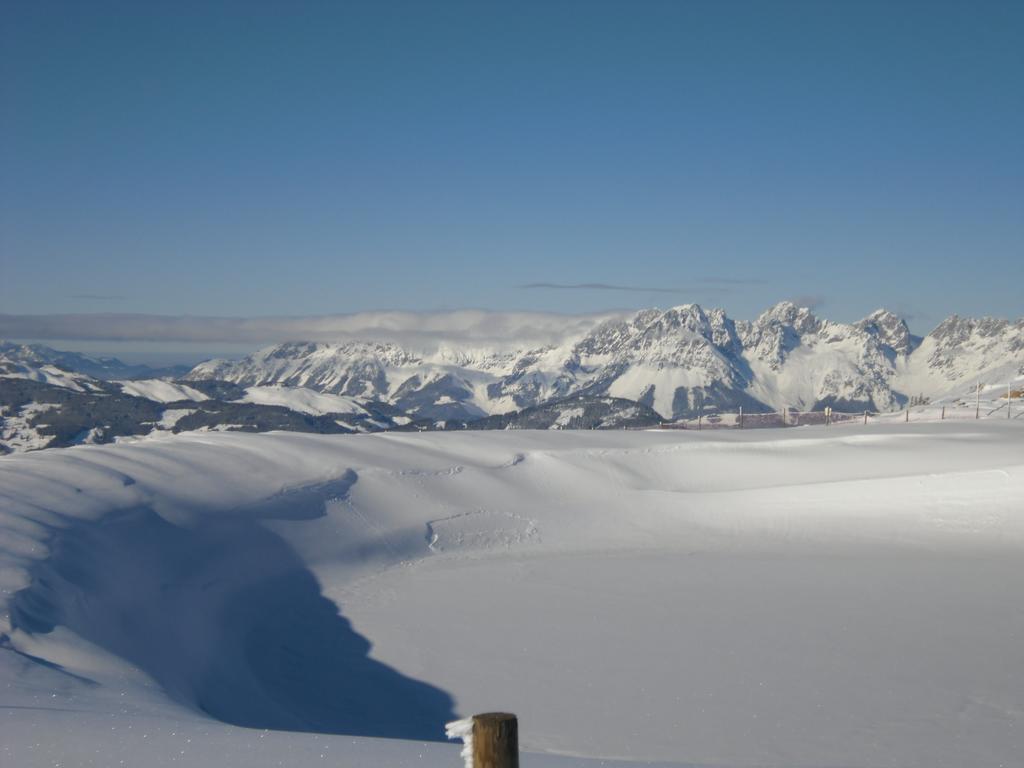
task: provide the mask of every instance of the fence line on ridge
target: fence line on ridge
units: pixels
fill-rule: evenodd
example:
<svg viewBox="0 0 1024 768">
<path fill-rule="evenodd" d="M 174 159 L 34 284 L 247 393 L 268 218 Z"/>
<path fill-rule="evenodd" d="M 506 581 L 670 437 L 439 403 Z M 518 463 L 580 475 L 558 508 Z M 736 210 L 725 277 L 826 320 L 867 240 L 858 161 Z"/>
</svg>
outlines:
<svg viewBox="0 0 1024 768">
<path fill-rule="evenodd" d="M 802 426 L 832 426 L 944 421 L 958 421 L 982 419 L 1024 419 L 1024 401 L 1017 398 L 1017 402 L 1008 401 L 1003 403 L 979 405 L 938 405 L 924 404 L 909 406 L 898 411 L 886 412 L 868 410 L 858 411 L 841 411 L 830 408 L 814 411 L 803 411 L 792 409 L 770 412 L 745 412 L 741 409 L 735 412 L 715 412 L 677 420 L 661 422 L 659 429 L 743 429 L 776 428 Z"/>
</svg>

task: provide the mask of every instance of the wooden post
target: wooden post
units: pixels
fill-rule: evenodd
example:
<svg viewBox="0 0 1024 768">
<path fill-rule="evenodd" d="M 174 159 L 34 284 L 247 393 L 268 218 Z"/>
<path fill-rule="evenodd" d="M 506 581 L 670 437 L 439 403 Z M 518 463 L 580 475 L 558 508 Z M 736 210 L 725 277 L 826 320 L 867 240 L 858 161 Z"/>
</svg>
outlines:
<svg viewBox="0 0 1024 768">
<path fill-rule="evenodd" d="M 980 418 L 980 398 L 981 386 L 980 381 L 977 383 L 976 394 L 976 420 Z"/>
<path fill-rule="evenodd" d="M 908 407 L 905 412 L 905 422 L 909 422 L 909 418 L 910 408 Z"/>
<path fill-rule="evenodd" d="M 1007 383 L 1007 418 L 1011 420 L 1011 397 L 1012 393 L 1011 388 L 1011 383 Z"/>
<path fill-rule="evenodd" d="M 868 425 L 868 412 L 866 409 L 863 416 L 864 420 L 864 425 Z"/>
<path fill-rule="evenodd" d="M 940 420 L 944 420 L 945 418 L 946 407 L 942 405 L 942 408 Z"/>
<path fill-rule="evenodd" d="M 743 427 L 743 408 L 741 405 L 739 408 L 739 428 L 742 429 Z"/>
<path fill-rule="evenodd" d="M 517 718 L 514 714 L 496 712 L 480 714 L 446 724 L 445 731 L 448 739 L 461 739 L 464 744 L 461 755 L 464 761 L 464 768 L 519 768 Z"/>
<path fill-rule="evenodd" d="M 518 768 L 519 764 L 517 719 L 514 714 L 504 713 L 486 713 L 473 716 L 473 768 Z"/>
<path fill-rule="evenodd" d="M 700 411 L 698 415 L 698 431 L 702 431 L 702 410 Z"/>
</svg>

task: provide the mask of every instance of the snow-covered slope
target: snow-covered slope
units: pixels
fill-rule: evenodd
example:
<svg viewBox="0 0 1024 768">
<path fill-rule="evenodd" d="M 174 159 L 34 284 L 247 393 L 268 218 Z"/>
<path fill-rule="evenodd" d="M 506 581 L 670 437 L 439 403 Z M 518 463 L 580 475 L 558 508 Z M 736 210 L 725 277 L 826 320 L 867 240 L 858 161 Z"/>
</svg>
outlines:
<svg viewBox="0 0 1024 768">
<path fill-rule="evenodd" d="M 15 345 L 0 341 L 0 379 L 23 379 L 40 382 L 68 389 L 77 392 L 94 392 L 103 390 L 102 385 L 90 375 L 77 372 L 58 365 L 47 355 L 41 355 L 35 345 Z"/>
<path fill-rule="evenodd" d="M 439 419 L 506 413 L 579 394 L 603 395 L 632 400 L 654 408 L 664 419 L 694 416 L 698 410 L 764 411 L 784 408 L 815 409 L 893 410 L 917 395 L 940 396 L 967 379 L 987 381 L 1024 369 L 1024 322 L 948 319 L 923 340 L 913 336 L 901 318 L 882 309 L 851 325 L 819 319 L 809 310 L 783 301 L 751 322 L 734 322 L 722 311 L 686 305 L 667 310 L 644 310 L 624 319 L 610 320 L 561 345 L 509 351 L 443 349 L 426 355 L 388 343 L 294 343 L 272 346 L 240 361 L 213 361 L 196 366 L 189 379 L 221 379 L 245 385 L 297 385 L 323 392 L 382 399 L 416 415 Z"/>
<path fill-rule="evenodd" d="M 303 387 L 269 386 L 256 386 L 247 388 L 243 397 L 239 398 L 238 402 L 256 403 L 266 405 L 279 405 L 296 411 L 313 415 L 338 414 L 367 414 L 366 410 L 357 398 L 326 394 Z"/>
<path fill-rule="evenodd" d="M 124 394 L 140 397 L 158 402 L 165 403 L 184 401 L 201 401 L 209 399 L 205 394 L 189 386 L 160 379 L 147 379 L 115 382 Z"/>
<path fill-rule="evenodd" d="M 48 365 L 34 366 L 20 363 L 4 368 L 0 363 L 0 454 L 61 447 L 86 443 L 104 443 L 128 437 L 192 430 L 243 430 L 250 431 L 289 430 L 329 434 L 374 431 L 410 424 L 411 419 L 389 405 L 361 403 L 352 398 L 324 394 L 301 388 L 257 387 L 246 389 L 222 382 L 195 382 L 195 386 L 159 379 L 123 381 L 101 381 L 85 375 L 67 372 Z"/>
<path fill-rule="evenodd" d="M 145 365 L 129 365 L 116 358 L 110 357 L 95 357 L 74 352 L 57 350 L 41 344 L 21 344 L 0 340 L 0 359 L 33 367 L 54 366 L 64 370 L 103 380 L 112 379 L 171 377 L 177 377 L 187 372 L 187 368 L 180 366 L 174 366 L 167 368 L 155 368 Z"/>
<path fill-rule="evenodd" d="M 0 744 L 5 765 L 170 764 L 172 758 L 198 766 L 297 765 L 310 758 L 348 765 L 457 765 L 457 747 L 422 746 L 452 715 L 507 708 L 519 714 L 523 749 L 591 758 L 622 758 L 717 766 L 1018 765 L 1024 729 L 1024 621 L 1018 592 L 1024 575 L 1024 423 L 992 421 L 734 433 L 596 432 L 462 432 L 350 436 L 197 434 L 12 456 L 0 463 L 0 692 Z M 278 734 L 263 727 L 310 729 L 320 734 Z"/>
</svg>

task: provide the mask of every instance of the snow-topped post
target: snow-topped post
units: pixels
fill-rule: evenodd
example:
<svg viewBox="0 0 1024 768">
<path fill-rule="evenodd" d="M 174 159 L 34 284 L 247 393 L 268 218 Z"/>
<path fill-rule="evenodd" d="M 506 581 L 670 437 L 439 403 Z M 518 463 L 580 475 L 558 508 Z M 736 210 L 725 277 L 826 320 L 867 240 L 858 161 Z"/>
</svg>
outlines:
<svg viewBox="0 0 1024 768">
<path fill-rule="evenodd" d="M 462 738 L 464 745 L 461 755 L 464 760 L 465 768 L 519 768 L 518 741 L 518 728 L 516 715 L 508 713 L 495 712 L 481 714 L 446 724 L 446 734 L 449 739 Z"/>
<path fill-rule="evenodd" d="M 739 413 L 738 424 L 740 429 L 744 428 L 743 427 L 743 407 L 739 405 Z"/>
</svg>

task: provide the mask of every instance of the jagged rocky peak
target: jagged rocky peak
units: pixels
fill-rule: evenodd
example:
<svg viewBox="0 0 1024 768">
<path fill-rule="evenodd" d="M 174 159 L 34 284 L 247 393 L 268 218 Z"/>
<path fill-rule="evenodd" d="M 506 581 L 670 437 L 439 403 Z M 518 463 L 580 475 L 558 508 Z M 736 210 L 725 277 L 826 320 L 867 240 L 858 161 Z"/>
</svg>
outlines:
<svg viewBox="0 0 1024 768">
<path fill-rule="evenodd" d="M 327 344 L 315 342 L 305 342 L 294 341 L 283 343 L 260 350 L 255 354 L 267 360 L 276 359 L 285 359 L 309 356 L 322 351 L 327 348 Z"/>
<path fill-rule="evenodd" d="M 602 357 L 620 367 L 639 362 L 646 364 L 695 367 L 704 368 L 709 365 L 720 367 L 715 361 L 724 351 L 731 356 L 739 355 L 741 348 L 735 327 L 722 310 L 706 311 L 697 304 L 687 304 L 664 310 L 653 309 L 640 311 L 627 318 L 605 322 L 590 332 L 574 346 L 570 358 L 574 364 L 599 361 Z"/>
<path fill-rule="evenodd" d="M 642 327 L 638 327 L 639 333 L 636 345 L 638 351 L 653 351 L 663 354 L 671 354 L 694 343 L 710 343 L 712 332 L 708 318 L 701 306 L 694 304 L 687 304 L 669 309 L 649 319 Z"/>
<path fill-rule="evenodd" d="M 961 318 L 958 314 L 953 314 L 941 322 L 929 335 L 935 340 L 950 343 L 956 343 L 965 340 L 970 336 L 973 323 L 973 320 L 969 318 Z"/>
<path fill-rule="evenodd" d="M 309 342 L 289 341 L 266 347 L 238 361 L 221 361 L 215 360 L 199 366 L 224 364 L 238 369 L 262 363 L 286 363 L 296 361 L 319 361 L 323 362 L 340 360 L 371 359 L 387 365 L 405 365 L 419 363 L 420 356 L 394 343 L 373 341 L 321 342 Z"/>
<path fill-rule="evenodd" d="M 325 354 L 332 357 L 358 357 L 369 358 L 379 362 L 384 365 L 399 366 L 419 363 L 421 359 L 420 355 L 392 342 L 374 341 L 350 341 L 346 342 L 321 345 Z"/>
<path fill-rule="evenodd" d="M 754 357 L 767 363 L 774 371 L 781 367 L 789 352 L 801 344 L 803 336 L 819 332 L 824 324 L 806 307 L 800 307 L 790 301 L 783 301 L 766 310 L 752 323 L 743 325 L 741 338 L 744 347 L 752 353 Z"/>
<path fill-rule="evenodd" d="M 719 348 L 733 355 L 742 354 L 742 345 L 738 324 L 728 317 L 723 309 L 714 308 L 706 311 L 707 320 L 711 330 L 711 341 Z"/>
<path fill-rule="evenodd" d="M 873 336 L 884 346 L 903 356 L 909 355 L 920 343 L 920 339 L 912 334 L 903 318 L 886 309 L 878 309 L 855 324 L 857 328 Z"/>
<path fill-rule="evenodd" d="M 956 314 L 952 314 L 941 323 L 928 335 L 937 340 L 949 344 L 961 343 L 973 336 L 984 338 L 994 337 L 1002 334 L 1013 325 L 1009 320 L 989 317 L 977 318 L 963 318 Z M 1024 321 L 1018 321 L 1017 326 L 1024 326 Z"/>
<path fill-rule="evenodd" d="M 626 347 L 636 344 L 636 339 L 653 323 L 661 317 L 662 311 L 655 309 L 641 310 L 629 318 L 607 320 L 594 328 L 575 344 L 573 350 L 574 356 L 585 358 L 595 356 L 616 355 Z"/>
<path fill-rule="evenodd" d="M 710 326 L 707 314 L 698 304 L 686 304 L 673 307 L 664 311 L 648 328 L 656 328 L 660 332 L 670 332 L 682 329 L 706 336 L 710 331 Z"/>
<path fill-rule="evenodd" d="M 821 326 L 821 322 L 808 307 L 802 307 L 791 301 L 782 301 L 771 307 L 761 314 L 755 322 L 755 326 L 763 326 L 779 325 L 791 327 L 800 334 L 812 333 L 818 331 Z"/>
<path fill-rule="evenodd" d="M 1024 319 L 1013 321 L 989 317 L 977 318 L 964 318 L 954 314 L 947 318 L 926 337 L 922 345 L 922 351 L 928 352 L 928 365 L 933 369 L 943 371 L 948 378 L 962 379 L 976 374 L 977 370 L 988 368 L 1000 362 L 1004 364 L 1024 358 Z"/>
<path fill-rule="evenodd" d="M 476 367 L 484 370 L 498 368 L 511 368 L 519 357 L 524 353 L 522 349 L 508 350 L 486 347 L 473 347 L 461 348 L 450 343 L 446 343 L 439 346 L 428 358 L 434 362 L 462 367 Z"/>
</svg>

